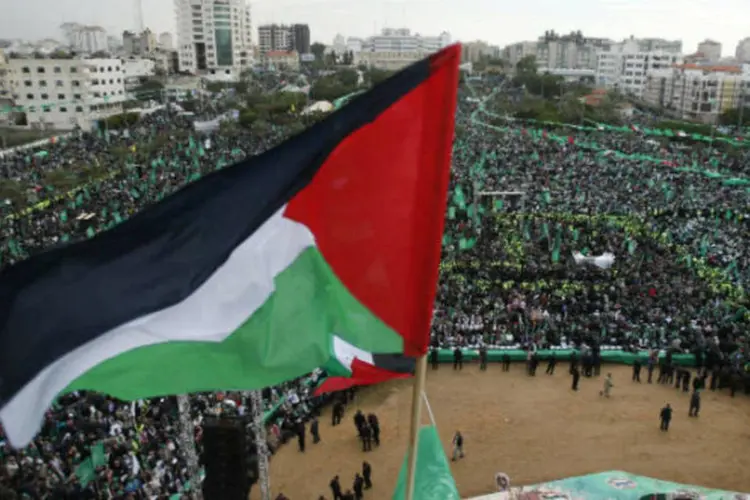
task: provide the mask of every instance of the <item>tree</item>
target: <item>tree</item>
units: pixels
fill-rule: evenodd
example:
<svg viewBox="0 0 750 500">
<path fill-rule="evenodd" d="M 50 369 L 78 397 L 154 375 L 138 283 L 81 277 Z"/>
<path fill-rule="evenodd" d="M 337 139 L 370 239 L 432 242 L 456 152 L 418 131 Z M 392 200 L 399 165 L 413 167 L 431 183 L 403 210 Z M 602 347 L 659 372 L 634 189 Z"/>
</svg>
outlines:
<svg viewBox="0 0 750 500">
<path fill-rule="evenodd" d="M 315 59 L 321 61 L 324 59 L 324 55 L 326 47 L 323 43 L 316 42 L 311 45 L 310 49 L 311 53 L 315 56 Z"/>
<path fill-rule="evenodd" d="M 335 76 L 339 80 L 341 84 L 347 87 L 356 87 L 359 80 L 359 75 L 355 70 L 349 69 L 344 69 L 337 72 Z"/>
<path fill-rule="evenodd" d="M 392 71 L 384 70 L 376 68 L 371 68 L 367 74 L 367 78 L 372 85 L 376 85 L 381 82 L 393 75 L 396 72 Z"/>
<path fill-rule="evenodd" d="M 532 55 L 521 58 L 516 65 L 516 75 L 537 75 L 537 64 L 536 57 Z"/>
<path fill-rule="evenodd" d="M 745 107 L 744 109 L 736 108 L 729 109 L 723 112 L 719 117 L 719 122 L 721 125 L 734 126 L 745 126 L 750 124 L 750 108 Z"/>
</svg>

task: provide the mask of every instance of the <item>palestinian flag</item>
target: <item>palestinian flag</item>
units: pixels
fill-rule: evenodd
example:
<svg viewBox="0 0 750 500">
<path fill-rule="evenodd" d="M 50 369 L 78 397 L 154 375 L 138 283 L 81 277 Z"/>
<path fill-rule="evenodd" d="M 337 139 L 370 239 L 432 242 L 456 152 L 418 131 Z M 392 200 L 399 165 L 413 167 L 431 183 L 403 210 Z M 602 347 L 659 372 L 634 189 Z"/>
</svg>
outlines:
<svg viewBox="0 0 750 500">
<path fill-rule="evenodd" d="M 370 379 L 384 379 L 376 365 L 384 353 L 405 362 L 426 352 L 439 263 L 454 126 L 460 46 L 452 46 L 404 70 L 277 148 L 206 176 L 110 230 L 80 243 L 53 249 L 0 272 L 0 420 L 12 445 L 26 445 L 39 429 L 45 410 L 61 392 L 92 390 L 129 400 L 200 391 L 245 390 L 270 386 L 305 374 L 316 368 L 337 366 L 340 375 L 367 363 L 373 367 Z M 337 345 L 361 354 L 347 363 Z"/>
</svg>

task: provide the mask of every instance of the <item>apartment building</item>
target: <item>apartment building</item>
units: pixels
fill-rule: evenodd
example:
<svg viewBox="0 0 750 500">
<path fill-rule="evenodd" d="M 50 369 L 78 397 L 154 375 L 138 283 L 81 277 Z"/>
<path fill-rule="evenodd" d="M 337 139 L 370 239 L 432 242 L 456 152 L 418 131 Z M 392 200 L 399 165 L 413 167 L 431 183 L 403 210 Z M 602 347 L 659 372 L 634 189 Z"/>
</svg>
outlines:
<svg viewBox="0 0 750 500">
<path fill-rule="evenodd" d="M 248 0 L 174 0 L 177 18 L 177 47 L 180 70 L 205 76 L 211 79 L 237 79 L 243 69 L 251 67 L 253 60 L 251 15 Z"/>
<path fill-rule="evenodd" d="M 718 62 L 721 58 L 722 48 L 722 44 L 716 41 L 710 40 L 707 39 L 699 43 L 697 47 L 697 52 L 703 55 L 705 59 L 709 62 L 714 63 Z"/>
<path fill-rule="evenodd" d="M 648 76 L 642 97 L 647 103 L 676 111 L 685 119 L 699 120 L 708 123 L 714 123 L 719 115 L 727 110 L 741 106 L 750 107 L 750 65 L 708 65 L 682 64 L 654 72 Z"/>
<path fill-rule="evenodd" d="M 462 43 L 462 62 L 471 62 L 473 63 L 478 62 L 484 58 L 500 58 L 500 51 L 499 47 L 490 45 L 486 41 L 476 41 Z"/>
<path fill-rule="evenodd" d="M 158 48 L 158 44 L 156 36 L 151 30 L 147 29 L 138 34 L 128 31 L 123 32 L 123 50 L 126 55 L 133 56 L 146 56 L 153 53 Z"/>
<path fill-rule="evenodd" d="M 737 45 L 735 53 L 735 57 L 739 63 L 750 63 L 750 36 L 739 41 Z"/>
<path fill-rule="evenodd" d="M 310 30 L 308 24 L 297 24 L 289 25 L 269 24 L 258 27 L 258 45 L 260 54 L 264 54 L 270 52 L 287 52 L 294 51 L 300 54 L 306 54 L 310 53 Z"/>
<path fill-rule="evenodd" d="M 642 97 L 647 78 L 651 72 L 663 69 L 667 69 L 674 65 L 682 62 L 682 56 L 678 53 L 659 51 L 640 51 L 643 46 L 637 39 L 632 38 L 611 46 L 608 50 L 601 51 L 597 54 L 596 77 L 596 83 L 601 86 L 615 89 L 621 92 L 637 97 Z"/>
<path fill-rule="evenodd" d="M 347 38 L 346 49 L 354 54 L 354 65 L 363 64 L 367 66 L 394 71 L 400 69 L 433 53 L 451 44 L 451 37 L 449 33 L 444 32 L 436 36 L 427 36 L 416 33 L 404 28 L 399 29 L 385 28 L 377 35 L 362 39 L 356 38 Z"/>
<path fill-rule="evenodd" d="M 29 126 L 47 129 L 70 129 L 77 125 L 85 129 L 90 128 L 95 121 L 122 112 L 122 103 L 125 99 L 124 76 L 124 62 L 120 59 L 41 59 L 22 58 L 9 60 L 6 66 L 6 79 L 15 106 L 25 111 Z"/>
<path fill-rule="evenodd" d="M 553 31 L 548 31 L 536 41 L 519 42 L 505 47 L 502 51 L 502 56 L 514 66 L 525 57 L 532 56 L 536 58 L 538 68 L 540 72 L 551 72 L 555 70 L 594 70 L 597 65 L 597 52 L 608 49 L 615 42 L 609 39 L 586 37 L 580 32 L 574 32 L 567 35 L 560 35 Z"/>
<path fill-rule="evenodd" d="M 109 47 L 106 30 L 98 26 L 80 26 L 72 31 L 71 35 L 72 39 L 72 49 L 82 54 L 92 54 L 96 52 L 107 52 Z"/>
</svg>

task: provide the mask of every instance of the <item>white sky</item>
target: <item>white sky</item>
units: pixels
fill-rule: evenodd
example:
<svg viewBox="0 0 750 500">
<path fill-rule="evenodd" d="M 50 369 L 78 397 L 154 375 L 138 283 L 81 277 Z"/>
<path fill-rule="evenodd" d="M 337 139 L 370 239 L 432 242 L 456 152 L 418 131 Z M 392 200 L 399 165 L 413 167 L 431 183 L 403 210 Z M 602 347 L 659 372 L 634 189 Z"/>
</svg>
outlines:
<svg viewBox="0 0 750 500">
<path fill-rule="evenodd" d="M 737 41 L 750 35 L 750 0 L 431 0 L 256 0 L 251 2 L 254 26 L 271 22 L 288 23 L 297 22 L 310 24 L 312 40 L 330 44 L 337 32 L 347 36 L 367 36 L 384 27 L 407 27 L 418 33 L 435 35 L 442 31 L 449 31 L 455 41 L 482 39 L 501 46 L 516 41 L 535 39 L 550 28 L 562 34 L 579 29 L 587 36 L 620 39 L 628 36 L 682 39 L 685 53 L 695 51 L 697 43 L 707 37 L 723 43 L 723 55 L 732 57 Z M 37 39 L 47 37 L 60 38 L 59 25 L 66 21 L 100 25 L 116 36 L 124 30 L 137 28 L 136 0 L 0 0 L 0 38 Z M 157 32 L 176 32 L 173 0 L 142 0 L 146 26 Z"/>
</svg>

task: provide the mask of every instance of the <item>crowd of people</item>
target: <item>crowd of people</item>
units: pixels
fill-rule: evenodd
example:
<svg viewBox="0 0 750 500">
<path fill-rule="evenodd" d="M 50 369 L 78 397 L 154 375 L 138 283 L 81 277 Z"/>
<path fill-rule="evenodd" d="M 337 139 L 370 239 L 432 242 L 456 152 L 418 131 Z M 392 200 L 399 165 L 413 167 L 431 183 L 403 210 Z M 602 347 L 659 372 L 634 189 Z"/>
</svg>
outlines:
<svg viewBox="0 0 750 500">
<path fill-rule="evenodd" d="M 477 346 L 483 347 L 614 346 L 627 349 L 668 348 L 674 352 L 692 352 L 747 382 L 748 340 L 745 330 L 750 319 L 744 290 L 750 276 L 746 246 L 748 239 L 747 189 L 740 180 L 750 178 L 750 150 L 702 142 L 649 139 L 642 134 L 557 127 L 543 129 L 516 121 L 500 128 L 491 115 L 492 98 L 504 83 L 488 79 L 461 88 L 440 280 L 435 308 L 433 345 L 446 347 Z M 197 134 L 191 120 L 168 109 L 146 115 L 127 130 L 78 131 L 41 147 L 18 150 L 0 157 L 0 176 L 24 187 L 24 197 L 0 202 L 0 268 L 10 265 L 53 246 L 81 240 L 108 229 L 201 176 L 272 147 L 292 132 L 286 126 L 271 126 L 262 134 L 239 128 Z M 190 477 L 179 437 L 175 398 L 125 403 L 100 394 L 75 393 L 62 396 L 49 411 L 44 428 L 31 446 L 21 450 L 10 449 L 0 432 L 0 498 L 168 498 L 185 493 L 197 478 Z M 264 391 L 269 417 L 271 451 L 295 436 L 304 451 L 306 421 L 315 444 L 320 438 L 315 414 L 324 400 L 315 399 L 307 378 Z M 213 410 L 248 412 L 245 395 L 220 393 L 191 396 L 199 449 L 201 415 Z M 358 433 L 365 449 L 379 443 L 379 423 L 364 416 Z M 594 256 L 609 252 L 616 256 L 616 264 L 608 269 L 578 263 L 572 253 Z M 103 450 L 104 459 L 93 471 L 81 470 L 80 463 Z M 370 482 L 363 470 L 362 489 Z"/>
</svg>

